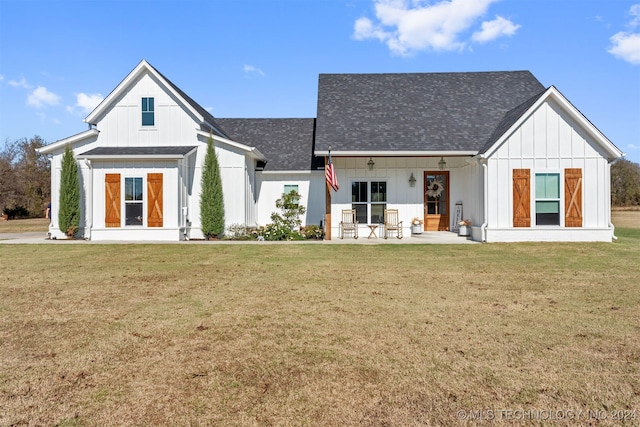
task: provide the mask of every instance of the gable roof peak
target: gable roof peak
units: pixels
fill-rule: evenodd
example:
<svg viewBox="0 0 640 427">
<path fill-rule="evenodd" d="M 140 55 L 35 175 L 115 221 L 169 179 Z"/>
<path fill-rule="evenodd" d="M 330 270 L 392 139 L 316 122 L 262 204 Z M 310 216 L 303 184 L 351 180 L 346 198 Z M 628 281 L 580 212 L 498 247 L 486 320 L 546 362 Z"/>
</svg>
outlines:
<svg viewBox="0 0 640 427">
<path fill-rule="evenodd" d="M 87 124 L 96 124 L 97 119 L 108 110 L 109 106 L 114 102 L 116 98 L 135 82 L 139 77 L 146 73 L 153 75 L 160 83 L 180 101 L 183 105 L 200 123 L 200 125 L 218 136 L 227 137 L 217 124 L 213 116 L 149 63 L 146 59 L 142 59 L 134 68 L 116 87 L 84 120 Z"/>
</svg>

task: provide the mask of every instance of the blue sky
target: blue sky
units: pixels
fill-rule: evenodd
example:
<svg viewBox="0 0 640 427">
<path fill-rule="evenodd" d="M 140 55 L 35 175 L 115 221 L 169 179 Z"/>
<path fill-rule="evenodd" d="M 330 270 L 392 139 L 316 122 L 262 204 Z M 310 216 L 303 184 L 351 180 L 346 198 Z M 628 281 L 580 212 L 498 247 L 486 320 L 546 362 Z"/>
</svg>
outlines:
<svg viewBox="0 0 640 427">
<path fill-rule="evenodd" d="M 277 0 L 202 0 L 180 1 L 158 0 L 64 1 L 0 0 L 0 142 L 38 135 L 50 143 L 85 130 L 88 126 L 81 120 L 144 58 L 216 117 L 315 117 L 319 73 L 349 73 L 529 70 L 546 86 L 554 85 L 632 161 L 640 163 L 640 0 Z"/>
</svg>

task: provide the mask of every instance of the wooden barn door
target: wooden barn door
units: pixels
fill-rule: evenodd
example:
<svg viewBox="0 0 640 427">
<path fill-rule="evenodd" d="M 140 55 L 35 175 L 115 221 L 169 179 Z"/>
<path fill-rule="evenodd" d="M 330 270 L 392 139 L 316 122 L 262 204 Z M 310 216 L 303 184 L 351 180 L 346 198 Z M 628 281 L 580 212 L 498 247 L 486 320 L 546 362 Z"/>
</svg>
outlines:
<svg viewBox="0 0 640 427">
<path fill-rule="evenodd" d="M 425 171 L 424 176 L 424 217 L 425 231 L 448 231 L 450 228 L 449 220 L 450 216 L 449 211 L 449 171 L 443 171 L 433 172 Z"/>
</svg>

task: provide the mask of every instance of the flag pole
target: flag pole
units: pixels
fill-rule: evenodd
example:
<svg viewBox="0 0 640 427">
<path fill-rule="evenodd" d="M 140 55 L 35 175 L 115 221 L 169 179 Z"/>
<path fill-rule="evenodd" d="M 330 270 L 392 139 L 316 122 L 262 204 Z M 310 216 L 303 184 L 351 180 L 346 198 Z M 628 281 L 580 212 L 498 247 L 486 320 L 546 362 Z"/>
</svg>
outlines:
<svg viewBox="0 0 640 427">
<path fill-rule="evenodd" d="M 325 240 L 331 240 L 331 188 L 329 184 L 325 178 L 325 186 L 326 190 L 325 201 Z M 329 144 L 328 155 L 325 159 L 325 171 L 327 167 L 329 160 L 331 150 L 331 146 Z"/>
</svg>

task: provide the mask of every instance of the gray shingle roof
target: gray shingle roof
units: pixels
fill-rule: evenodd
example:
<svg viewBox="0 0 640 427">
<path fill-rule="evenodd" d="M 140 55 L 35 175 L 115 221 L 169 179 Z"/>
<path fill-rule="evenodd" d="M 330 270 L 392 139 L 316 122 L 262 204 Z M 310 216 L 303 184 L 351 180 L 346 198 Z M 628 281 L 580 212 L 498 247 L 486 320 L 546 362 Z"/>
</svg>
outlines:
<svg viewBox="0 0 640 427">
<path fill-rule="evenodd" d="M 188 103 L 200 114 L 209 125 L 213 126 L 213 128 L 209 128 L 211 127 L 206 125 L 204 130 L 209 131 L 218 136 L 228 138 L 221 129 L 215 118 L 205 109 L 196 102 L 165 76 L 161 73 L 154 67 L 150 64 L 149 64 L 158 74 L 164 78 L 169 85 Z"/>
<path fill-rule="evenodd" d="M 319 79 L 317 123 L 316 130 L 316 150 L 325 151 L 331 144 L 334 151 L 480 151 L 490 139 L 507 113 L 545 90 L 542 84 L 528 71 L 506 72 L 367 74 L 320 74 Z"/>
<path fill-rule="evenodd" d="M 543 91 L 506 113 L 503 118 L 485 144 L 479 151 L 480 153 L 484 153 L 492 147 L 504 133 L 508 131 L 515 122 L 546 92 Z"/>
<path fill-rule="evenodd" d="M 194 146 L 154 146 L 152 147 L 98 147 L 78 155 L 79 158 L 99 156 L 136 157 L 161 156 L 177 157 L 184 156 L 198 147 Z"/>
<path fill-rule="evenodd" d="M 233 140 L 249 146 L 254 146 L 262 152 L 268 160 L 264 171 L 307 171 L 323 167 L 323 158 L 317 158 L 313 155 L 315 124 L 315 118 L 265 119 L 249 119 L 217 118 L 218 123 L 229 136 Z"/>
</svg>

